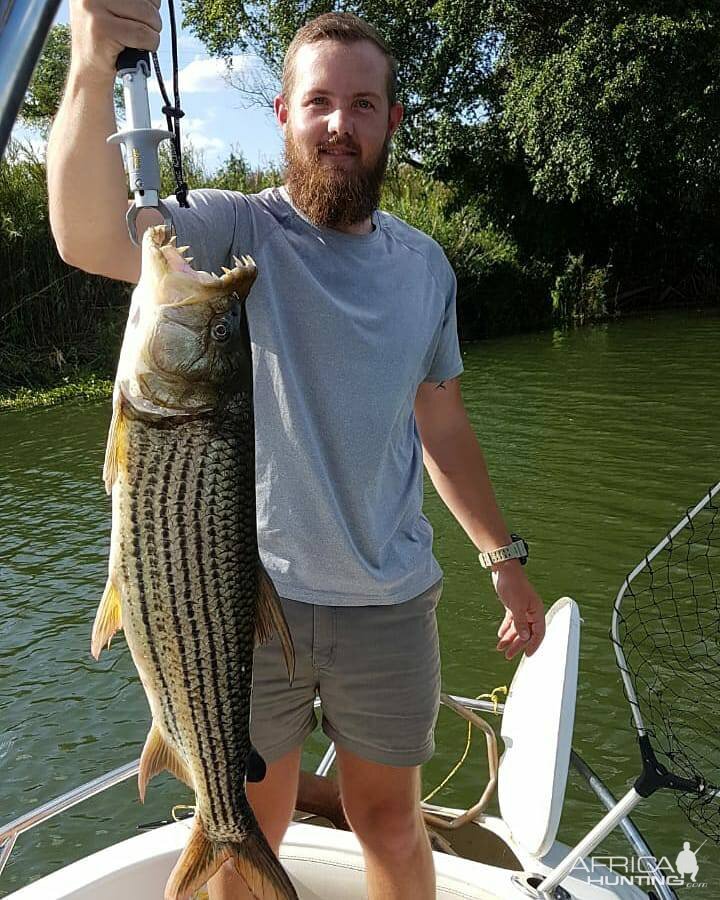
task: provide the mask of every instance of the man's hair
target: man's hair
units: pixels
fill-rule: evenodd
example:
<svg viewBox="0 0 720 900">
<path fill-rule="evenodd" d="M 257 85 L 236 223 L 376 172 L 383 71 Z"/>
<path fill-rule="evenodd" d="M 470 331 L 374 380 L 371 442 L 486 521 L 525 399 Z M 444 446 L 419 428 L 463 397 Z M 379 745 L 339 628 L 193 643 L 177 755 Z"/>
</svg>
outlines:
<svg viewBox="0 0 720 900">
<path fill-rule="evenodd" d="M 391 106 L 396 102 L 398 65 L 387 44 L 374 27 L 354 14 L 330 12 L 321 15 L 307 23 L 297 31 L 285 54 L 282 77 L 282 94 L 288 102 L 294 89 L 295 75 L 295 64 L 297 53 L 302 46 L 324 40 L 332 40 L 348 44 L 366 40 L 376 45 L 384 55 L 388 64 L 387 85 L 388 100 Z"/>
</svg>

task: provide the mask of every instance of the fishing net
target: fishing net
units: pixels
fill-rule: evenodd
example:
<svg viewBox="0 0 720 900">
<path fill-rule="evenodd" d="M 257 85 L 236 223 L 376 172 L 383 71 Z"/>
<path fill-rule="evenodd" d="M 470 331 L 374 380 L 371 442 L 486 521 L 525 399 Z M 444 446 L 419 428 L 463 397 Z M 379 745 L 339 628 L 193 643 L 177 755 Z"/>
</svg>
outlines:
<svg viewBox="0 0 720 900">
<path fill-rule="evenodd" d="M 641 745 L 646 770 L 655 769 L 647 793 L 662 786 L 678 789 L 678 801 L 690 822 L 711 840 L 720 843 L 720 644 L 720 483 L 695 506 L 628 577 L 616 601 L 612 637 Z"/>
</svg>

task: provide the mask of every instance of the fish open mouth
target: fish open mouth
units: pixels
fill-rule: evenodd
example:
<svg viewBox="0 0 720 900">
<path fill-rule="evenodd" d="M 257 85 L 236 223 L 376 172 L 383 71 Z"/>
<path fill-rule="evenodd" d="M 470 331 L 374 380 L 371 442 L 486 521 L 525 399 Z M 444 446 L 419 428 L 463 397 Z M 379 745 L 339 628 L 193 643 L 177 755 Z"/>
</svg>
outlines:
<svg viewBox="0 0 720 900">
<path fill-rule="evenodd" d="M 176 235 L 166 240 L 167 231 L 164 225 L 149 228 L 149 239 L 154 249 L 166 263 L 169 272 L 181 273 L 196 282 L 211 289 L 216 288 L 222 293 L 237 289 L 240 284 L 247 283 L 249 277 L 254 280 L 257 271 L 254 260 L 249 256 L 233 257 L 234 268 L 221 267 L 223 275 L 195 269 L 190 264 L 194 257 L 185 255 L 190 248 L 188 246 L 176 247 Z"/>
</svg>

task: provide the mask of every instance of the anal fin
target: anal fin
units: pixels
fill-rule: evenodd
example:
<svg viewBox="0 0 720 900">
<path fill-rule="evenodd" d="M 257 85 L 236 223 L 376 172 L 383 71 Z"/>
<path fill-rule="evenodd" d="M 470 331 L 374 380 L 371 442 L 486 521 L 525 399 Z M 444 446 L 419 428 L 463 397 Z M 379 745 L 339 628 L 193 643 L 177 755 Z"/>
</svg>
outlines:
<svg viewBox="0 0 720 900">
<path fill-rule="evenodd" d="M 273 634 L 277 634 L 281 644 L 287 668 L 290 683 L 294 682 L 295 656 L 293 642 L 277 591 L 270 577 L 261 563 L 258 563 L 258 595 L 256 607 L 256 644 L 263 644 L 270 640 Z"/>
<path fill-rule="evenodd" d="M 144 802 L 147 785 L 154 776 L 164 771 L 168 771 L 191 788 L 194 789 L 193 779 L 186 765 L 172 748 L 167 743 L 157 725 L 153 721 L 141 755 L 138 779 L 138 785 L 141 802 Z"/>
<path fill-rule="evenodd" d="M 93 627 L 91 641 L 91 652 L 94 658 L 98 659 L 103 648 L 107 646 L 109 648 L 112 637 L 122 626 L 121 600 L 119 592 L 109 577 L 97 611 Z"/>
</svg>

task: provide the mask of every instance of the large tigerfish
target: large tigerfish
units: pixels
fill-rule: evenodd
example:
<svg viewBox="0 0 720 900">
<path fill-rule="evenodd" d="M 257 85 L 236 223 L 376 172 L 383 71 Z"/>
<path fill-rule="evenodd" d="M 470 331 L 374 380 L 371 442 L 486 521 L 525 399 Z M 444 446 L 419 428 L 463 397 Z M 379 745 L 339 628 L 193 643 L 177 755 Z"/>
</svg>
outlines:
<svg viewBox="0 0 720 900">
<path fill-rule="evenodd" d="M 190 838 L 167 883 L 166 900 L 184 900 L 230 858 L 253 893 L 261 898 L 297 898 L 293 886 L 261 832 L 245 795 L 247 769 L 263 765 L 249 742 L 249 717 L 254 644 L 278 632 L 291 676 L 294 663 L 292 644 L 274 586 L 259 562 L 256 527 L 252 364 L 245 301 L 257 274 L 255 264 L 246 256 L 220 277 L 192 269 L 160 227 L 147 229 L 142 242 L 142 274 L 133 296 L 118 368 L 104 473 L 106 487 L 112 494 L 112 528 L 108 582 L 96 616 L 91 649 L 95 658 L 122 626 L 151 707 L 152 723 L 140 760 L 139 788 L 142 799 L 149 779 L 167 769 L 196 791 L 196 815 Z"/>
</svg>

